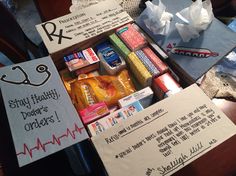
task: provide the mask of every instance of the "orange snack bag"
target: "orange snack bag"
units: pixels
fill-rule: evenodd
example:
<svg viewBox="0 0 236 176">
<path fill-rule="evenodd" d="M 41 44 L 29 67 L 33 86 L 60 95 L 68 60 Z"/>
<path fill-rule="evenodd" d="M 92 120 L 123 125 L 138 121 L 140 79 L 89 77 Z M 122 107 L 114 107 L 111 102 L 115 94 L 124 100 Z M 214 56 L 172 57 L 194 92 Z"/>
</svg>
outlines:
<svg viewBox="0 0 236 176">
<path fill-rule="evenodd" d="M 110 76 L 106 75 L 102 76 L 97 76 L 76 81 L 71 84 L 72 93 L 72 100 L 78 110 L 84 109 L 85 108 L 92 104 L 99 102 L 104 102 L 110 107 L 118 104 L 118 100 L 135 92 L 135 89 L 131 81 L 127 70 L 123 70 L 116 76 Z"/>
</svg>

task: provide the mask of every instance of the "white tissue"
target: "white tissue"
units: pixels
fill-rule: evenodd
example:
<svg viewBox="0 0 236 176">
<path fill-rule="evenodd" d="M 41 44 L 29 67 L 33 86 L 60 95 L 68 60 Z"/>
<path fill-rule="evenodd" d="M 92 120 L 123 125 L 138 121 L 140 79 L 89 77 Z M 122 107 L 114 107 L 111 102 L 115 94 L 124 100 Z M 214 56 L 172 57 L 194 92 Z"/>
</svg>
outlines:
<svg viewBox="0 0 236 176">
<path fill-rule="evenodd" d="M 172 14 L 165 11 L 166 9 L 165 5 L 160 1 L 162 0 L 153 0 L 152 2 L 148 1 L 146 3 L 147 8 L 145 10 L 141 15 L 141 19 L 142 18 L 145 25 L 151 32 L 156 35 L 156 34 L 165 35 L 168 33 L 170 25 L 170 22 L 173 17 L 173 15 Z"/>
<path fill-rule="evenodd" d="M 205 0 L 207 1 L 202 2 L 202 0 L 197 0 L 191 4 L 191 6 L 184 9 L 179 12 L 176 13 L 176 14 L 184 23 L 185 24 L 176 23 L 175 25 L 181 37 L 184 42 L 188 42 L 192 39 L 199 37 L 200 35 L 199 33 L 204 30 L 206 30 L 212 21 L 214 16 L 212 10 L 212 5 L 210 0 Z"/>
<path fill-rule="evenodd" d="M 69 12 L 74 12 L 89 6 L 95 4 L 99 3 L 100 1 L 104 1 L 102 0 L 72 0 L 72 4 L 69 9 L 71 11 Z"/>
</svg>

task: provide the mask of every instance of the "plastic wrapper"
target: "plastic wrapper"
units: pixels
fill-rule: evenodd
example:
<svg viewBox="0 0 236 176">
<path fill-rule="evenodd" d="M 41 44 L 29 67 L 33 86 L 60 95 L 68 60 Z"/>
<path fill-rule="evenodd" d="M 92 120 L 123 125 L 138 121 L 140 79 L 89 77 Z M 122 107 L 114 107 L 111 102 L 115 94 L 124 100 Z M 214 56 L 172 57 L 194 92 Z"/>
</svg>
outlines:
<svg viewBox="0 0 236 176">
<path fill-rule="evenodd" d="M 230 76 L 233 76 L 236 83 L 236 52 L 236 48 L 235 51 L 230 52 L 217 66 L 216 64 L 216 72 L 224 73 Z"/>
<path fill-rule="evenodd" d="M 162 35 L 167 35 L 170 26 L 170 22 L 173 17 L 174 16 L 170 13 L 166 12 L 166 8 L 164 4 L 160 1 L 162 0 L 153 0 L 152 2 L 148 1 L 146 3 L 146 8 L 142 13 L 140 17 L 141 19 L 144 23 L 147 28 L 155 35 L 159 34 Z"/>
<path fill-rule="evenodd" d="M 71 84 L 72 93 L 71 91 L 72 100 L 77 110 L 81 110 L 93 104 L 100 102 L 104 102 L 110 107 L 118 104 L 118 100 L 135 92 L 135 89 L 131 81 L 127 70 L 123 70 L 116 76 L 106 76 L 108 75 L 94 77 L 80 80 L 76 81 Z"/>
<path fill-rule="evenodd" d="M 191 4 L 190 7 L 188 7 L 175 14 L 183 21 L 183 25 L 182 23 L 176 23 L 175 25 L 183 41 L 186 42 L 190 41 L 192 39 L 197 38 L 201 35 L 199 33 L 204 30 L 206 30 L 212 21 L 214 17 L 212 10 L 212 5 L 210 0 L 205 0 L 207 1 L 202 2 L 202 0 L 197 0 Z"/>
</svg>

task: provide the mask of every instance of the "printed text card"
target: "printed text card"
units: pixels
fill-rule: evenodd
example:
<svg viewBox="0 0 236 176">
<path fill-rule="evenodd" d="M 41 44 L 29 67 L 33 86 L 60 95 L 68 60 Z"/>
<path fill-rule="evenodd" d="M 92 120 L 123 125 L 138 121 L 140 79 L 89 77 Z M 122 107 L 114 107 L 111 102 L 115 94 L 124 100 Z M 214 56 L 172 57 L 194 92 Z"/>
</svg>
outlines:
<svg viewBox="0 0 236 176">
<path fill-rule="evenodd" d="M 236 132 L 236 127 L 211 101 L 195 84 L 177 94 L 170 97 L 142 111 L 126 121 L 122 124 L 118 125 L 103 133 L 92 138 L 92 140 L 110 176 L 156 176 L 158 175 L 163 176 L 170 175 L 204 154 L 235 134 Z"/>
<path fill-rule="evenodd" d="M 105 0 L 95 5 L 92 5 L 88 7 L 69 14 L 55 19 L 36 26 L 36 27 L 44 42 L 49 52 L 50 53 L 54 53 L 63 49 L 71 46 L 96 36 L 105 32 L 109 31 L 134 20 L 123 10 L 123 8 L 114 0 Z"/>
<path fill-rule="evenodd" d="M 85 139 L 88 137 L 85 129 L 78 116 L 76 111 L 73 106 L 56 69 L 50 57 L 43 58 L 15 65 L 6 67 L 0 69 L 0 82 L 2 94 L 12 134 L 19 166 L 23 166 L 46 156 Z"/>
</svg>

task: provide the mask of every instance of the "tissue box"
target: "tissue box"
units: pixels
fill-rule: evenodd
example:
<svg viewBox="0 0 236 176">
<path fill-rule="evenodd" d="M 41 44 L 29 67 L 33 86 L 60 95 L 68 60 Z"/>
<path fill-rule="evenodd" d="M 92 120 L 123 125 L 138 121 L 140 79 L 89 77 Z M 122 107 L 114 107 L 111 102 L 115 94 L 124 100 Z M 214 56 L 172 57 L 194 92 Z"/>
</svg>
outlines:
<svg viewBox="0 0 236 176">
<path fill-rule="evenodd" d="M 236 34 L 232 31 L 225 25 L 215 18 L 206 30 L 200 33 L 200 38 L 193 39 L 186 43 L 183 42 L 175 26 L 176 22 L 182 23 L 175 15 L 170 23 L 170 29 L 168 33 L 165 37 L 158 35 L 153 35 L 141 20 L 141 17 L 136 21 L 143 30 L 150 35 L 152 39 L 164 49 L 169 56 L 169 64 L 178 75 L 188 84 L 194 83 L 198 79 L 203 75 L 213 66 L 220 60 L 236 46 Z M 182 9 L 191 5 L 191 1 L 185 0 L 166 0 L 162 3 L 164 3 L 166 7 L 168 12 L 175 14 Z"/>
</svg>

